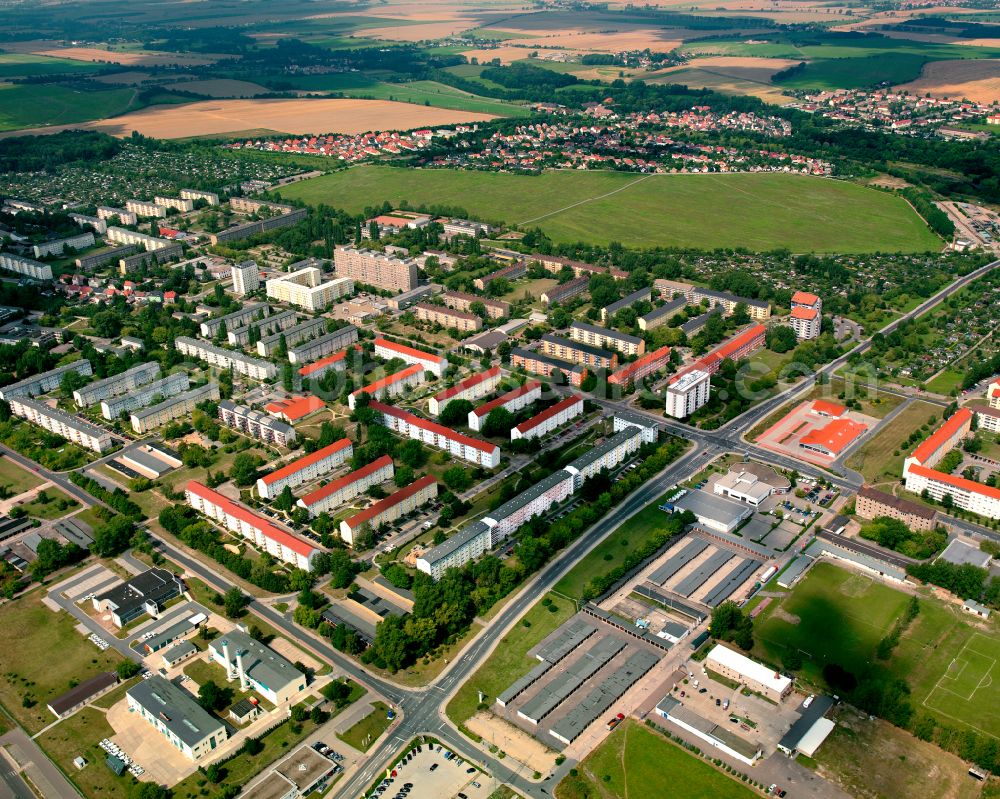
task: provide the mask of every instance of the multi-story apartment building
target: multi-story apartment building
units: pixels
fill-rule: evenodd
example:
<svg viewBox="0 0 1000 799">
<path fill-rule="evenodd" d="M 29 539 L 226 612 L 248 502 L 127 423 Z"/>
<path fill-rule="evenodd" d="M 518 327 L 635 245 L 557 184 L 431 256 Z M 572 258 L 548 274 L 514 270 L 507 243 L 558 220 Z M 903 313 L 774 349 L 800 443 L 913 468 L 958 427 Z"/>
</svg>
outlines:
<svg viewBox="0 0 1000 799">
<path fill-rule="evenodd" d="M 343 297 L 350 296 L 354 290 L 354 283 L 352 279 L 343 277 L 326 280 L 321 269 L 310 265 L 293 272 L 279 275 L 265 282 L 267 297 L 301 307 L 309 311 L 322 311 Z"/>
<path fill-rule="evenodd" d="M 183 256 L 183 246 L 178 242 L 166 242 L 166 240 L 154 240 L 165 242 L 163 246 L 124 257 L 119 259 L 119 275 L 124 276 L 141 268 L 165 264 L 172 260 Z"/>
<path fill-rule="evenodd" d="M 541 395 L 541 382 L 536 380 L 529 380 L 522 385 L 470 411 L 468 418 L 468 425 L 472 430 L 480 431 L 483 424 L 491 411 L 497 408 L 503 408 L 512 413 L 530 405 L 539 399 Z"/>
<path fill-rule="evenodd" d="M 1000 410 L 1000 381 L 994 381 L 989 384 L 986 393 L 986 399 L 988 407 Z"/>
<path fill-rule="evenodd" d="M 586 480 L 593 478 L 603 471 L 610 471 L 626 461 L 630 456 L 638 451 L 643 443 L 641 430 L 631 426 L 616 433 L 569 464 L 565 469 L 573 475 L 574 490 L 578 490 Z"/>
<path fill-rule="evenodd" d="M 66 249 L 81 250 L 91 247 L 96 243 L 92 232 L 88 231 L 77 235 L 56 239 L 33 245 L 32 250 L 36 258 L 62 255 Z"/>
<path fill-rule="evenodd" d="M 409 364 L 419 365 L 439 378 L 443 375 L 449 363 L 445 357 L 409 346 L 397 343 L 380 337 L 375 339 L 374 346 L 374 355 L 387 361 L 398 358 Z"/>
<path fill-rule="evenodd" d="M 223 316 L 205 320 L 200 325 L 200 335 L 206 338 L 211 338 L 215 337 L 223 323 L 228 331 L 234 330 L 248 325 L 254 321 L 262 321 L 271 315 L 271 308 L 265 303 L 257 302 L 244 305 L 240 310 Z"/>
<path fill-rule="evenodd" d="M 487 317 L 494 320 L 508 317 L 510 313 L 510 303 L 461 292 L 453 291 L 446 291 L 441 294 L 441 299 L 448 307 L 467 312 L 471 312 L 473 303 L 481 303 L 485 309 Z"/>
<path fill-rule="evenodd" d="M 149 252 L 166 248 L 181 247 L 176 242 L 120 227 L 108 226 L 106 235 L 109 241 L 119 244 L 128 245 L 136 245 Z"/>
<path fill-rule="evenodd" d="M 0 252 L 0 268 L 40 281 L 49 281 L 53 279 L 53 274 L 51 266 L 25 257 L 5 252 Z"/>
<path fill-rule="evenodd" d="M 355 536 L 364 528 L 374 531 L 384 524 L 388 524 L 414 511 L 437 496 L 437 484 L 432 475 L 426 475 L 389 496 L 373 504 L 368 508 L 340 522 L 340 536 L 349 546 L 354 546 Z"/>
<path fill-rule="evenodd" d="M 197 340 L 186 337 L 178 337 L 175 341 L 175 345 L 178 351 L 185 355 L 203 360 L 214 366 L 226 369 L 231 369 L 252 379 L 263 381 L 272 379 L 277 376 L 277 369 L 275 364 L 236 352 L 217 347 L 207 342 Z"/>
<path fill-rule="evenodd" d="M 540 346 L 543 353 L 559 359 L 596 368 L 616 369 L 618 361 L 617 353 L 595 346 L 564 338 L 551 334 L 544 334 L 541 339 Z"/>
<path fill-rule="evenodd" d="M 549 289 L 541 294 L 541 299 L 547 306 L 558 302 L 563 302 L 584 293 L 588 290 L 589 282 L 589 277 L 579 277 L 562 284 Z"/>
<path fill-rule="evenodd" d="M 821 328 L 821 317 L 819 312 L 814 308 L 802 306 L 794 306 L 791 310 L 789 322 L 798 340 L 806 340 L 818 338 Z"/>
<path fill-rule="evenodd" d="M 244 214 L 252 214 L 264 211 L 274 214 L 284 214 L 294 210 L 294 207 L 289 205 L 282 205 L 261 199 L 250 197 L 231 197 L 229 201 L 230 206 L 233 211 Z"/>
<path fill-rule="evenodd" d="M 822 313 L 822 301 L 820 297 L 812 293 L 799 290 L 794 292 L 791 298 L 791 308 L 802 307 L 815 309 L 818 312 Z"/>
<path fill-rule="evenodd" d="M 183 213 L 192 211 L 194 207 L 193 200 L 181 197 L 177 198 L 162 196 L 154 196 L 153 202 L 158 205 L 168 209 L 172 208 Z"/>
<path fill-rule="evenodd" d="M 275 499 L 286 486 L 293 489 L 300 485 L 313 481 L 334 470 L 353 456 L 353 445 L 350 439 L 344 438 L 277 469 L 257 480 L 257 492 L 264 499 Z"/>
<path fill-rule="evenodd" d="M 439 580 L 449 568 L 460 568 L 490 551 L 492 538 L 490 527 L 483 521 L 476 521 L 463 527 L 456 533 L 440 544 L 424 552 L 417 560 L 417 569 L 430 576 L 435 580 Z"/>
<path fill-rule="evenodd" d="M 315 558 L 320 551 L 306 541 L 279 527 L 270 521 L 254 513 L 250 509 L 195 481 L 188 481 L 185 491 L 186 500 L 192 508 L 217 521 L 227 529 L 254 543 L 257 547 L 278 559 L 306 571 L 312 571 Z"/>
<path fill-rule="evenodd" d="M 484 235 L 488 235 L 493 232 L 494 228 L 488 224 L 476 221 L 463 219 L 441 219 L 436 220 L 442 224 L 444 237 L 447 241 L 456 236 L 462 235 L 472 238 L 477 238 L 480 234 Z"/>
<path fill-rule="evenodd" d="M 118 224 L 123 225 L 133 225 L 137 224 L 138 218 L 135 213 L 122 208 L 103 206 L 97 207 L 97 214 L 98 218 L 113 222 L 117 220 Z"/>
<path fill-rule="evenodd" d="M 931 531 L 935 528 L 937 514 L 934 509 L 878 490 L 868 485 L 863 485 L 856 496 L 855 509 L 857 516 L 864 519 L 873 519 L 877 517 L 889 517 L 900 521 L 913 530 Z"/>
<path fill-rule="evenodd" d="M 628 356 L 645 354 L 645 343 L 643 339 L 614 330 L 595 326 L 579 322 L 574 322 L 569 329 L 570 338 L 574 341 L 600 348 L 608 348 L 616 350 Z"/>
<path fill-rule="evenodd" d="M 583 413 L 583 398 L 577 395 L 572 395 L 560 401 L 525 421 L 513 427 L 510 434 L 512 440 L 529 439 L 544 436 L 579 415 Z"/>
<path fill-rule="evenodd" d="M 413 306 L 414 312 L 418 320 L 440 325 L 447 328 L 455 328 L 462 332 L 474 332 L 482 329 L 482 321 L 480 317 L 474 314 L 456 310 L 446 307 L 420 302 Z"/>
<path fill-rule="evenodd" d="M 162 218 L 167 216 L 167 207 L 155 202 L 136 200 L 127 200 L 125 205 L 126 210 L 140 217 L 149 217 Z"/>
<path fill-rule="evenodd" d="M 127 393 L 156 380 L 160 377 L 160 367 L 158 362 L 147 362 L 133 367 L 117 375 L 93 382 L 78 389 L 73 392 L 74 401 L 78 407 L 86 407 L 118 395 Z"/>
<path fill-rule="evenodd" d="M 407 292 L 417 287 L 419 277 L 417 263 L 412 259 L 401 259 L 381 252 L 342 245 L 336 248 L 334 256 L 335 269 L 338 276 L 350 279 L 355 282 L 395 292 Z"/>
<path fill-rule="evenodd" d="M 229 200 L 231 209 L 239 213 L 252 214 L 264 211 L 270 215 L 258 220 L 248 222 L 231 227 L 210 236 L 210 241 L 213 245 L 229 241 L 240 240 L 261 233 L 294 225 L 307 217 L 307 209 L 273 203 L 267 201 L 250 198 L 233 197 Z"/>
<path fill-rule="evenodd" d="M 394 466 L 390 456 L 384 455 L 368 464 L 339 478 L 335 479 L 305 495 L 297 501 L 297 506 L 305 508 L 312 518 L 325 511 L 332 511 L 366 492 L 370 487 L 381 484 L 393 478 L 394 474 Z"/>
<path fill-rule="evenodd" d="M 288 360 L 294 364 L 299 364 L 317 360 L 327 355 L 340 351 L 346 352 L 346 347 L 358 341 L 358 328 L 353 325 L 348 325 L 333 332 L 323 335 L 297 346 L 288 348 Z"/>
<path fill-rule="evenodd" d="M 607 325 L 614 318 L 618 311 L 632 306 L 640 302 L 647 302 L 651 300 L 652 292 L 652 288 L 646 287 L 633 292 L 601 309 L 601 320 L 602 324 Z"/>
<path fill-rule="evenodd" d="M 296 439 L 297 435 L 294 427 L 276 418 L 264 413 L 236 403 L 228 399 L 221 399 L 218 404 L 218 414 L 221 421 L 228 427 L 239 431 L 253 438 L 269 443 L 273 443 L 283 446 L 287 446 Z"/>
<path fill-rule="evenodd" d="M 97 252 L 80 256 L 75 259 L 75 264 L 79 271 L 89 271 L 113 262 L 117 262 L 123 258 L 136 253 L 139 249 L 138 245 L 132 244 L 108 249 L 103 249 Z"/>
<path fill-rule="evenodd" d="M 525 276 L 527 273 L 527 263 L 523 260 L 518 260 L 482 277 L 476 278 L 473 282 L 474 287 L 480 291 L 485 291 L 488 285 L 494 281 L 501 278 L 512 281 Z"/>
<path fill-rule="evenodd" d="M 347 358 L 350 353 L 360 349 L 356 346 L 322 358 L 299 369 L 299 375 L 302 380 L 313 379 L 318 379 L 325 375 L 329 370 L 340 371 L 345 370 L 347 363 Z"/>
<path fill-rule="evenodd" d="M 355 409 L 358 397 L 363 394 L 368 395 L 373 401 L 385 398 L 391 398 L 404 393 L 410 388 L 420 385 L 424 380 L 425 370 L 419 365 L 411 365 L 400 371 L 375 381 L 353 392 L 348 398 L 348 403 L 351 410 Z"/>
<path fill-rule="evenodd" d="M 372 400 L 368 407 L 381 415 L 383 424 L 400 435 L 418 440 L 430 446 L 444 451 L 459 459 L 487 468 L 496 468 L 500 462 L 500 450 L 497 445 L 465 435 L 439 424 L 421 418 L 401 409 Z"/>
<path fill-rule="evenodd" d="M 665 346 L 646 354 L 633 362 L 625 364 L 608 376 L 608 383 L 615 385 L 623 385 L 640 380 L 650 375 L 665 369 L 670 364 L 671 347 Z"/>
<path fill-rule="evenodd" d="M 17 396 L 10 400 L 11 410 L 13 414 L 40 426 L 51 432 L 88 449 L 101 453 L 113 446 L 112 435 L 107 431 L 56 408 L 25 396 Z"/>
<path fill-rule="evenodd" d="M 93 230 L 99 234 L 104 234 L 107 230 L 107 221 L 97 216 L 91 216 L 75 213 L 69 213 L 69 218 L 81 227 L 90 226 Z"/>
<path fill-rule="evenodd" d="M 980 429 L 994 433 L 1000 433 L 1000 409 L 992 407 L 988 405 L 970 405 L 969 407 L 974 411 L 977 424 Z"/>
<path fill-rule="evenodd" d="M 559 359 L 542 353 L 520 348 L 513 348 L 510 353 L 511 365 L 529 372 L 548 377 L 559 371 L 571 385 L 579 387 L 587 375 L 587 367 L 581 364 Z"/>
<path fill-rule="evenodd" d="M 298 324 L 300 318 L 294 309 L 272 314 L 263 318 L 251 320 L 246 324 L 226 331 L 226 336 L 230 347 L 249 347 L 252 334 L 256 335 L 258 341 L 263 337 L 276 336 L 281 332 Z"/>
<path fill-rule="evenodd" d="M 429 404 L 430 414 L 439 417 L 449 402 L 456 400 L 473 400 L 481 398 L 493 392 L 499 384 L 501 377 L 500 367 L 493 367 L 485 371 L 472 375 L 431 397 Z"/>
<path fill-rule="evenodd" d="M 741 297 L 725 292 L 720 292 L 697 286 L 694 291 L 694 304 L 707 300 L 710 307 L 721 306 L 727 314 L 732 314 L 738 304 L 744 304 L 751 318 L 760 321 L 768 319 L 770 315 L 770 304 L 765 301 Z"/>
<path fill-rule="evenodd" d="M 286 348 L 293 346 L 323 334 L 326 329 L 327 320 L 321 317 L 303 321 L 271 335 L 261 338 L 256 345 L 257 354 L 263 357 L 271 357 L 280 349 L 283 341 Z"/>
<path fill-rule="evenodd" d="M 233 282 L 233 291 L 236 296 L 243 296 L 257 291 L 260 285 L 260 270 L 258 264 L 252 260 L 247 260 L 234 265 L 231 271 L 231 275 Z"/>
<path fill-rule="evenodd" d="M 183 392 L 188 390 L 190 383 L 187 373 L 179 371 L 132 390 L 125 394 L 106 399 L 101 401 L 101 413 L 104 418 L 110 420 L 119 419 L 122 413 L 129 413 L 152 403 L 158 398 L 162 400 L 174 397 Z"/>
<path fill-rule="evenodd" d="M 689 416 L 708 402 L 710 391 L 710 374 L 706 371 L 699 369 L 693 369 L 677 376 L 669 382 L 666 391 L 666 413 L 675 418 L 685 418 Z"/>
<path fill-rule="evenodd" d="M 133 411 L 130 418 L 133 431 L 138 434 L 145 434 L 149 430 L 191 413 L 199 403 L 209 400 L 216 401 L 220 399 L 218 383 L 211 382 L 205 385 L 185 391 L 151 406 Z"/>
<path fill-rule="evenodd" d="M 193 200 L 191 201 L 204 200 L 210 206 L 216 206 L 220 204 L 219 195 L 213 192 L 191 189 L 181 189 L 178 194 L 182 199 Z"/>
<path fill-rule="evenodd" d="M 695 301 L 694 296 L 696 287 L 692 284 L 684 282 L 665 279 L 654 279 L 654 289 L 660 294 L 661 298 L 668 300 L 676 298 L 678 296 L 683 297 L 687 304 L 694 304 Z"/>
<path fill-rule="evenodd" d="M 735 362 L 746 358 L 764 346 L 765 342 L 766 327 L 762 324 L 756 324 L 735 335 L 714 350 L 708 353 L 686 367 L 672 379 L 676 380 L 688 371 L 701 370 L 713 374 L 717 371 L 724 360 L 729 359 Z"/>
<path fill-rule="evenodd" d="M 631 427 L 640 431 L 643 444 L 657 443 L 659 436 L 659 425 L 655 420 L 641 414 L 625 410 L 616 410 L 613 419 L 613 428 L 616 433 Z"/>
<path fill-rule="evenodd" d="M 670 300 L 663 305 L 655 308 L 638 319 L 638 327 L 644 332 L 652 330 L 666 323 L 675 315 L 686 307 L 687 303 L 686 299 L 682 296 Z"/>
<path fill-rule="evenodd" d="M 25 396 L 32 397 L 47 393 L 59 387 L 63 377 L 68 372 L 75 372 L 83 376 L 88 377 L 94 374 L 89 360 L 80 359 L 0 388 L 0 399 L 10 402 L 12 398 Z"/>
</svg>

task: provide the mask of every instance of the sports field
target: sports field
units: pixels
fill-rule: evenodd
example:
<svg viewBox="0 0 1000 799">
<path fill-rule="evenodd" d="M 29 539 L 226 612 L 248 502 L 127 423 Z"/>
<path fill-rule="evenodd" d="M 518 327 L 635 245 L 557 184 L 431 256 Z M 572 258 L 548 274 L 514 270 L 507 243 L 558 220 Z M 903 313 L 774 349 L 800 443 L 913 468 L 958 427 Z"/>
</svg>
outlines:
<svg viewBox="0 0 1000 799">
<path fill-rule="evenodd" d="M 994 735 L 998 732 L 997 703 L 1000 698 L 1000 640 L 975 632 L 956 655 L 938 681 L 922 701 L 924 706 L 945 717 L 963 722 L 980 730 Z"/>
<path fill-rule="evenodd" d="M 639 175 L 602 171 L 552 171 L 536 176 L 453 170 L 417 170 L 376 166 L 361 166 L 284 187 L 282 196 L 342 207 L 355 213 L 386 200 L 394 204 L 406 199 L 412 206 L 440 204 L 463 207 L 468 213 L 486 219 L 540 228 L 554 240 L 600 244 L 618 241 L 631 246 L 740 247 L 761 250 L 786 247 L 795 252 L 939 251 L 941 243 L 902 199 L 844 181 L 780 174 L 690 175 Z"/>
</svg>

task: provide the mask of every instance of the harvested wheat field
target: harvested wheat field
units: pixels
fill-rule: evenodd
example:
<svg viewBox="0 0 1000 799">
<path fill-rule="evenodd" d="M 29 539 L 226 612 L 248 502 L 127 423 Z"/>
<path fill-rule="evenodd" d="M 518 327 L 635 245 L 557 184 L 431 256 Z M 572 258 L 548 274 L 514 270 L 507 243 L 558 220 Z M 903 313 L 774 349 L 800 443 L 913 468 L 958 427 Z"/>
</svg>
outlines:
<svg viewBox="0 0 1000 799">
<path fill-rule="evenodd" d="M 206 79 L 168 84 L 164 88 L 174 90 L 186 91 L 212 98 L 242 98 L 251 97 L 269 92 L 266 87 L 250 82 L 231 79 Z"/>
<path fill-rule="evenodd" d="M 104 75 L 91 76 L 90 80 L 109 85 L 116 85 L 129 86 L 140 85 L 152 78 L 152 73 L 141 71 L 127 71 Z"/>
<path fill-rule="evenodd" d="M 744 96 L 753 96 L 772 104 L 785 105 L 794 102 L 795 98 L 785 94 L 777 87 L 754 81 L 744 80 L 706 70 L 686 68 L 658 74 L 656 78 L 644 78 L 648 83 L 661 84 L 676 84 L 685 85 L 693 89 L 710 89 L 725 94 Z"/>
<path fill-rule="evenodd" d="M 532 48 L 558 48 L 581 52 L 617 52 L 650 48 L 654 51 L 668 51 L 676 48 L 684 43 L 683 31 L 678 29 L 651 29 L 632 29 L 606 32 L 558 31 L 542 37 L 518 40 L 520 43 Z"/>
<path fill-rule="evenodd" d="M 32 54 L 90 62 L 112 63 L 130 66 L 186 65 L 190 66 L 214 63 L 215 58 L 179 53 L 141 51 L 114 51 L 91 47 L 69 47 L 36 51 Z"/>
<path fill-rule="evenodd" d="M 375 38 L 380 40 L 404 42 L 415 42 L 438 39 L 455 35 L 475 26 L 476 22 L 471 19 L 452 19 L 435 21 L 395 27 L 389 26 L 373 28 L 355 31 L 352 37 L 365 38 Z"/>
<path fill-rule="evenodd" d="M 914 81 L 895 87 L 922 95 L 928 93 L 936 97 L 963 98 L 978 102 L 987 103 L 1000 101 L 1000 59 L 971 59 L 969 60 L 951 60 L 931 62 L 925 65 L 920 78 Z"/>
<path fill-rule="evenodd" d="M 509 45 L 505 45 L 492 49 L 481 49 L 469 50 L 462 53 L 470 62 L 475 57 L 480 64 L 490 63 L 495 59 L 499 59 L 501 63 L 505 65 L 528 58 L 530 53 L 538 51 L 540 61 L 549 53 L 560 53 L 566 55 L 568 51 L 562 50 L 546 50 L 533 47 L 528 48 Z"/>
<path fill-rule="evenodd" d="M 727 77 L 768 84 L 774 74 L 799 63 L 800 59 L 773 58 L 733 56 L 716 56 L 692 59 L 686 66 Z"/>
</svg>

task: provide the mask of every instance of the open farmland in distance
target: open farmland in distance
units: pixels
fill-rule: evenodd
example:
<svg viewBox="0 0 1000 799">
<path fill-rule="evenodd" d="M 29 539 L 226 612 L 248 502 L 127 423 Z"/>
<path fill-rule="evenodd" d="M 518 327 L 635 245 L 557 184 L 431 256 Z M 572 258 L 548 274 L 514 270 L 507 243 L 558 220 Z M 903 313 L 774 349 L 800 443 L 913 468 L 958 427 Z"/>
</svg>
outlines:
<svg viewBox="0 0 1000 799">
<path fill-rule="evenodd" d="M 461 207 L 474 216 L 533 227 L 538 226 L 555 241 L 603 244 L 616 240 L 632 246 L 743 247 L 760 250 L 786 247 L 796 252 L 939 251 L 941 243 L 902 199 L 846 182 L 781 174 L 671 175 L 643 176 L 613 172 L 549 171 L 537 177 L 454 170 L 420 170 L 364 166 L 301 182 L 282 190 L 285 197 L 340 206 L 354 213 L 387 200 L 394 205 L 406 199 L 412 206 L 441 204 Z"/>
</svg>

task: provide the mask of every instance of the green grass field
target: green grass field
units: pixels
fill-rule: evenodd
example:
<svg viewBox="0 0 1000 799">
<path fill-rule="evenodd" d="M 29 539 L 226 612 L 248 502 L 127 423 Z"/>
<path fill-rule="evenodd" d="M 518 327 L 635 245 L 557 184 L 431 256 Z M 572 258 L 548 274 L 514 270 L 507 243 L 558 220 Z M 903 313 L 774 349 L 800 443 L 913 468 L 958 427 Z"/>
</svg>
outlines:
<svg viewBox="0 0 1000 799">
<path fill-rule="evenodd" d="M 91 92 L 78 91 L 59 85 L 33 85 L 0 83 L 0 130 L 13 130 L 29 127 L 89 121 L 117 115 L 128 110 L 136 95 L 136 89 L 122 88 Z"/>
<path fill-rule="evenodd" d="M 883 82 L 898 84 L 914 80 L 919 76 L 924 65 L 930 60 L 927 56 L 905 52 L 886 52 L 863 57 L 841 58 L 830 58 L 811 62 L 800 72 L 789 78 L 775 82 L 779 87 L 794 89 L 817 89 L 832 90 L 840 88 L 865 88 Z"/>
<path fill-rule="evenodd" d="M 566 776 L 555 789 L 556 799 L 642 799 L 667 796 L 688 799 L 750 799 L 758 794 L 667 739 L 658 733 L 631 720 L 627 720 L 577 767 L 577 776 Z"/>
<path fill-rule="evenodd" d="M 366 716 L 344 732 L 336 734 L 339 739 L 356 749 L 363 752 L 368 750 L 377 740 L 386 729 L 391 725 L 392 721 L 387 718 L 388 706 L 381 702 L 372 702 L 373 709 L 371 713 Z"/>
<path fill-rule="evenodd" d="M 0 457 L 0 487 L 4 488 L 8 497 L 16 496 L 29 490 L 41 484 L 42 480 L 13 461 L 6 457 Z"/>
<path fill-rule="evenodd" d="M 543 229 L 553 240 L 599 244 L 619 241 L 631 246 L 744 247 L 759 250 L 786 247 L 797 252 L 927 251 L 940 249 L 941 243 L 902 199 L 846 182 L 777 174 L 691 175 L 640 176 L 606 171 L 553 171 L 534 176 L 451 170 L 420 170 L 375 166 L 362 166 L 283 187 L 283 196 L 308 202 L 338 205 L 354 213 L 385 200 L 395 204 L 405 199 L 413 205 L 441 203 L 457 204 L 473 215 Z"/>
<path fill-rule="evenodd" d="M 108 65 L 22 53 L 2 53 L 0 57 L 0 80 L 15 77 L 27 77 L 51 75 L 89 73 L 105 69 Z"/>
<path fill-rule="evenodd" d="M 901 474 L 903 460 L 908 451 L 900 449 L 913 431 L 933 416 L 940 418 L 941 407 L 922 401 L 917 401 L 912 403 L 866 441 L 847 459 L 847 466 L 860 472 L 870 481 L 885 479 L 898 479 Z M 893 454 L 898 450 L 900 455 Z"/>
<path fill-rule="evenodd" d="M 1000 696 L 1000 638 L 975 632 L 965 642 L 950 661 L 938 680 L 922 699 L 922 704 L 936 714 L 971 726 L 980 731 L 996 736 L 1000 735 L 1000 721 L 997 717 L 996 709 Z"/>
<path fill-rule="evenodd" d="M 80 508 L 80 503 L 59 489 L 53 487 L 45 489 L 46 502 L 42 502 L 38 495 L 30 502 L 21 505 L 28 515 L 34 518 L 45 520 L 51 520 L 60 518 Z"/>
</svg>

